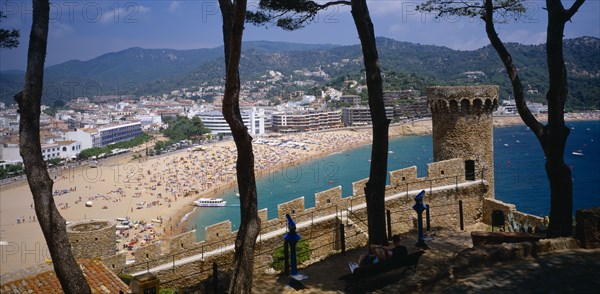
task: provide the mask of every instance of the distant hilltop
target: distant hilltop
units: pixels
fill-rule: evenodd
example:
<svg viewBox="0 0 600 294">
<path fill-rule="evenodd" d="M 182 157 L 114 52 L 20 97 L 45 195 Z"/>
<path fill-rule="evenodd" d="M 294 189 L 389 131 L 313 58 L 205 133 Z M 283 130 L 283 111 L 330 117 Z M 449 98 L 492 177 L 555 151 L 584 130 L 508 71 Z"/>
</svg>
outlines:
<svg viewBox="0 0 600 294">
<path fill-rule="evenodd" d="M 69 100 L 78 96 L 111 95 L 160 95 L 181 89 L 223 84 L 224 68 L 222 47 L 187 50 L 161 49 L 145 49 L 137 47 L 116 52 L 108 53 L 86 61 L 72 60 L 46 68 L 44 103 L 50 105 L 57 100 Z M 473 51 L 460 51 L 441 46 L 415 44 L 379 37 L 377 41 L 386 90 L 411 89 L 423 92 L 425 87 L 433 85 L 478 84 L 500 84 L 501 97 L 507 97 L 512 92 L 502 64 L 493 48 L 489 45 Z M 360 80 L 364 73 L 360 45 L 341 46 L 330 44 L 306 44 L 260 41 L 244 42 L 240 69 L 242 81 L 258 81 L 270 71 L 279 72 L 296 88 L 307 87 L 340 86 L 347 80 Z M 600 59 L 600 39 L 591 36 L 564 40 L 565 59 L 569 78 L 569 98 L 567 107 L 571 110 L 600 108 Z M 506 43 L 520 72 L 528 100 L 542 101 L 547 90 L 547 79 L 545 45 L 526 45 L 514 43 Z M 12 104 L 12 96 L 22 88 L 25 73 L 18 71 L 5 71 L 0 73 L 0 102 Z M 299 71 L 321 73 L 319 77 L 299 75 Z M 278 91 L 285 91 L 291 87 L 282 82 Z"/>
</svg>

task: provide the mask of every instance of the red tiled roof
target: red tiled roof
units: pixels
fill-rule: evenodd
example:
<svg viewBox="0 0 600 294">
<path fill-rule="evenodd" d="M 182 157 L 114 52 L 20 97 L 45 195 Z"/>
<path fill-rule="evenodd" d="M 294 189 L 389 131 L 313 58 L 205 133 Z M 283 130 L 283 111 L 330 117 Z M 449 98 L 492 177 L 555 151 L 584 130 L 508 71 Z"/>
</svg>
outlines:
<svg viewBox="0 0 600 294">
<path fill-rule="evenodd" d="M 78 261 L 83 272 L 85 278 L 90 286 L 92 293 L 119 293 L 120 290 L 127 294 L 129 287 L 123 282 L 98 259 L 86 259 Z M 11 293 L 38 293 L 42 294 L 51 293 L 63 293 L 60 283 L 54 271 L 53 270 L 16 280 L 0 285 L 0 292 L 8 294 Z"/>
</svg>

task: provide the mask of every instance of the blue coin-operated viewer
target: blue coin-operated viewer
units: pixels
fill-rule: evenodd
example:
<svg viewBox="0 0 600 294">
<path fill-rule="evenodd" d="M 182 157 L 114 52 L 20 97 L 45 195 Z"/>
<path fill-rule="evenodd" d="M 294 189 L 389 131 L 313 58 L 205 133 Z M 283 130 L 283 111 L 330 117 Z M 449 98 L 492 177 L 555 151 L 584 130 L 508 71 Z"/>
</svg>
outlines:
<svg viewBox="0 0 600 294">
<path fill-rule="evenodd" d="M 285 246 L 289 246 L 290 250 L 290 256 L 291 276 L 298 280 L 306 279 L 306 276 L 298 274 L 297 269 L 297 261 L 296 246 L 297 242 L 302 238 L 296 231 L 296 225 L 289 214 L 286 214 L 287 221 L 288 225 L 288 232 L 284 236 Z"/>
<path fill-rule="evenodd" d="M 425 194 L 425 190 L 422 190 L 414 199 L 416 203 L 413 207 L 413 209 L 417 212 L 418 228 L 418 241 L 415 245 L 415 246 L 420 248 L 427 249 L 429 248 L 427 244 L 425 242 L 423 232 L 423 223 L 422 212 L 426 210 L 427 207 L 425 206 L 423 202 L 423 198 Z"/>
</svg>

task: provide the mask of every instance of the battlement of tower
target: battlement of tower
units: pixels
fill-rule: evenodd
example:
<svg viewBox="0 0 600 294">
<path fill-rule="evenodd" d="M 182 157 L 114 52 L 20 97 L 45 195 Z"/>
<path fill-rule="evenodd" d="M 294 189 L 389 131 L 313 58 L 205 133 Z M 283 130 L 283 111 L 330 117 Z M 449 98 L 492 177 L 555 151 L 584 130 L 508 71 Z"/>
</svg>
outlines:
<svg viewBox="0 0 600 294">
<path fill-rule="evenodd" d="M 478 85 L 476 86 L 439 86 L 427 88 L 428 103 L 432 113 L 449 113 L 476 114 L 491 113 L 498 108 L 499 86 L 495 85 Z"/>
</svg>

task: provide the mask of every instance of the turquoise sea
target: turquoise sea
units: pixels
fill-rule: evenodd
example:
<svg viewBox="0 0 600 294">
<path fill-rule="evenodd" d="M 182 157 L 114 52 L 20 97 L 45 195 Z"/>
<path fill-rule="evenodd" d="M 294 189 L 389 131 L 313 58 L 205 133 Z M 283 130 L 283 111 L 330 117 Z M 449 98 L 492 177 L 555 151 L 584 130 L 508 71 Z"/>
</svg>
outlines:
<svg viewBox="0 0 600 294">
<path fill-rule="evenodd" d="M 277 204 L 304 196 L 306 208 L 314 206 L 314 193 L 341 185 L 344 198 L 352 193 L 351 183 L 364 178 L 368 177 L 371 145 L 334 154 L 281 170 L 275 170 L 257 180 L 258 200 L 259 209 L 267 208 L 269 219 L 276 218 Z M 506 202 L 516 204 L 519 211 L 541 216 L 547 215 L 549 211 L 549 187 L 544 168 L 544 157 L 540 146 L 532 132 L 523 126 L 494 129 L 496 198 Z M 573 172 L 574 196 L 574 210 L 600 206 L 600 121 L 567 123 L 571 130 L 565 153 L 565 160 Z M 419 178 L 426 176 L 427 164 L 432 162 L 432 140 L 429 136 L 413 136 L 396 138 L 390 141 L 388 170 L 394 170 L 417 165 Z M 198 240 L 204 240 L 204 227 L 225 220 L 230 220 L 235 231 L 239 225 L 239 198 L 235 195 L 237 191 L 233 189 L 217 196 L 225 199 L 229 205 L 219 208 L 197 208 L 189 216 L 189 226 L 197 228 L 196 232 Z M 583 156 L 572 155 L 572 151 L 581 151 Z"/>
</svg>

